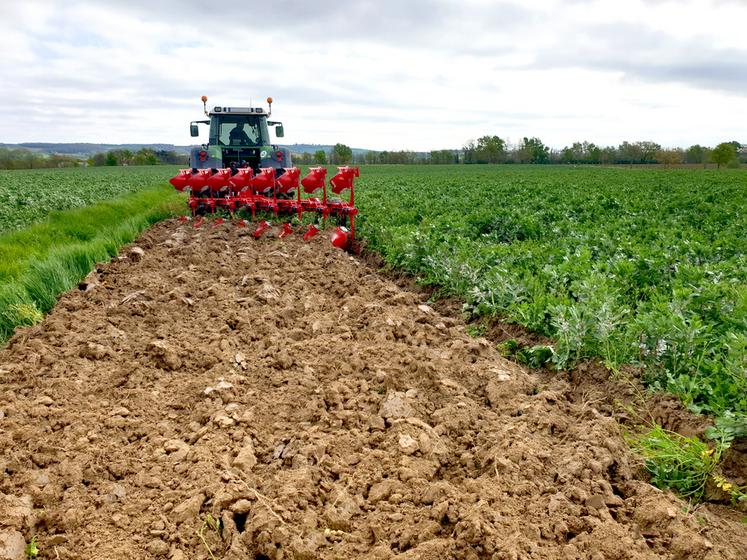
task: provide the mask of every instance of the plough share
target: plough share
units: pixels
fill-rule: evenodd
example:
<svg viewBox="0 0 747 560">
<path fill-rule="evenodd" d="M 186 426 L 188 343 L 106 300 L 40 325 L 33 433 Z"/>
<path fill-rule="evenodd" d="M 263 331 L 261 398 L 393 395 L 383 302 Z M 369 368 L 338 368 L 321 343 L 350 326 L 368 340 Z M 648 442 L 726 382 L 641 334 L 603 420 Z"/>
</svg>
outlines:
<svg viewBox="0 0 747 560">
<path fill-rule="evenodd" d="M 277 218 L 297 216 L 301 222 L 305 213 L 313 213 L 320 216 L 324 222 L 330 217 L 337 218 L 341 223 L 334 232 L 331 239 L 333 245 L 346 250 L 351 249 L 355 236 L 355 216 L 359 213 L 354 203 L 354 179 L 359 176 L 359 167 L 340 166 L 336 175 L 329 180 L 332 193 L 339 195 L 349 189 L 349 198 L 345 201 L 339 198 L 327 198 L 327 168 L 313 166 L 302 180 L 297 167 L 283 168 L 280 175 L 276 177 L 276 168 L 260 168 L 256 175 L 251 167 L 215 169 L 183 169 L 169 181 L 179 191 L 190 190 L 188 203 L 196 227 L 200 227 L 204 215 L 212 215 L 222 222 L 220 215 L 227 213 L 233 220 L 240 213 L 250 214 L 253 221 L 259 212 L 270 212 Z M 259 223 L 254 233 L 257 239 L 273 225 L 266 220 Z M 311 223 L 304 232 L 304 240 L 308 240 L 321 230 Z M 278 237 L 282 238 L 294 233 L 294 228 L 286 221 Z M 234 222 L 240 227 L 247 225 L 242 218 Z M 307 194 L 320 196 L 301 197 L 301 190 Z"/>
</svg>

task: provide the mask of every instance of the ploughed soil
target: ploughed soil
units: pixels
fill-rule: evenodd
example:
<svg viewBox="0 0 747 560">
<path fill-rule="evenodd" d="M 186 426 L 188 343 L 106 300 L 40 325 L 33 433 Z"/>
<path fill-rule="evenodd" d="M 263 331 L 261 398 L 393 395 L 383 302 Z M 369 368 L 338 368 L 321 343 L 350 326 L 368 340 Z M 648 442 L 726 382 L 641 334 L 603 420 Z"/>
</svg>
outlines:
<svg viewBox="0 0 747 560">
<path fill-rule="evenodd" d="M 469 337 L 460 321 L 443 315 L 363 262 L 333 248 L 324 234 L 305 244 L 299 237 L 252 239 L 250 230 L 228 226 L 195 228 L 172 220 L 156 226 L 137 242 L 145 251 L 100 267 L 82 287 L 61 297 L 58 307 L 39 325 L 19 331 L 0 355 L 0 559 L 37 534 L 41 558 L 149 559 L 331 558 L 736 559 L 747 558 L 747 532 L 738 511 L 717 505 L 694 507 L 645 483 L 615 419 L 576 391 L 569 376 L 539 376 L 503 359 L 487 339 Z"/>
</svg>

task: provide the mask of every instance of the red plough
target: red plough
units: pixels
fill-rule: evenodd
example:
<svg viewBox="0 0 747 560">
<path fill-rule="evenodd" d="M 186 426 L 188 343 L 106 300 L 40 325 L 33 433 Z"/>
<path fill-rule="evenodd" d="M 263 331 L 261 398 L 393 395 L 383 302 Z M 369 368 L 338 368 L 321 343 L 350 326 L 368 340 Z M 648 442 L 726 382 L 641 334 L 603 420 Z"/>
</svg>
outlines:
<svg viewBox="0 0 747 560">
<path fill-rule="evenodd" d="M 346 190 L 350 191 L 348 201 L 337 198 L 327 199 L 327 169 L 323 167 L 312 167 L 304 178 L 300 178 L 300 170 L 295 167 L 283 168 L 279 174 L 276 168 L 260 168 L 256 174 L 251 167 L 215 169 L 183 169 L 169 181 L 179 191 L 190 190 L 189 204 L 196 228 L 202 223 L 204 215 L 223 211 L 232 217 L 239 211 L 250 212 L 253 220 L 257 211 L 270 212 L 276 217 L 297 217 L 302 221 L 304 213 L 313 213 L 321 217 L 325 224 L 328 217 L 335 217 L 340 224 L 331 236 L 331 242 L 335 246 L 348 251 L 352 248 L 355 234 L 355 216 L 359 213 L 354 204 L 354 180 L 361 175 L 358 167 L 341 166 L 328 183 L 333 194 L 340 195 Z M 270 222 L 264 221 L 258 224 L 253 236 L 259 238 L 271 226 Z M 312 223 L 302 235 L 305 241 L 321 231 Z M 285 223 L 279 237 L 282 238 L 294 233 L 290 223 Z M 246 226 L 244 219 L 239 219 L 235 225 L 242 227 Z M 317 196 L 302 196 L 302 189 L 305 194 Z M 323 198 L 317 198 L 320 190 Z M 220 216 L 215 222 L 222 223 Z"/>
</svg>

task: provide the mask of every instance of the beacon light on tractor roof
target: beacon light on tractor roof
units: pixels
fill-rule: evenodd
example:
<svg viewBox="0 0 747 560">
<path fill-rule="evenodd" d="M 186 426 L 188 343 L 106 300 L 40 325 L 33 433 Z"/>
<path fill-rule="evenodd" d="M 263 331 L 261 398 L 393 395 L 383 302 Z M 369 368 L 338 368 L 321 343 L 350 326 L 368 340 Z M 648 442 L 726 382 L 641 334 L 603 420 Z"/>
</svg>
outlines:
<svg viewBox="0 0 747 560">
<path fill-rule="evenodd" d="M 201 98 L 208 120 L 191 122 L 190 132 L 196 134 L 197 124 L 210 124 L 210 137 L 209 142 L 190 151 L 190 169 L 181 170 L 169 181 L 179 192 L 189 188 L 190 194 L 188 202 L 196 228 L 201 226 L 205 214 L 221 213 L 213 223 L 218 226 L 226 213 L 233 217 L 236 212 L 250 212 L 253 219 L 258 211 L 271 212 L 276 216 L 297 216 L 301 221 L 305 212 L 314 213 L 325 222 L 330 216 L 339 224 L 330 239 L 335 248 L 351 249 L 354 242 L 355 220 L 358 210 L 354 205 L 354 180 L 361 175 L 358 167 L 341 166 L 328 183 L 334 195 L 340 195 L 347 189 L 351 190 L 348 201 L 327 198 L 327 169 L 323 167 L 312 167 L 306 176 L 301 178 L 300 170 L 292 165 L 290 152 L 285 148 L 271 144 L 268 134 L 269 127 L 275 127 L 277 137 L 283 136 L 282 123 L 266 120 L 271 115 L 272 97 L 267 98 L 269 109 L 246 107 L 215 107 L 209 113 L 206 108 L 207 96 Z M 257 226 L 254 235 L 257 239 L 272 226 L 266 219 Z M 308 240 L 321 231 L 315 224 L 310 224 L 303 235 L 304 240 Z M 293 233 L 293 227 L 287 221 L 278 237 L 283 238 Z M 246 227 L 245 219 L 240 218 L 235 222 L 238 227 Z M 323 197 L 301 195 L 313 195 L 320 190 Z"/>
</svg>

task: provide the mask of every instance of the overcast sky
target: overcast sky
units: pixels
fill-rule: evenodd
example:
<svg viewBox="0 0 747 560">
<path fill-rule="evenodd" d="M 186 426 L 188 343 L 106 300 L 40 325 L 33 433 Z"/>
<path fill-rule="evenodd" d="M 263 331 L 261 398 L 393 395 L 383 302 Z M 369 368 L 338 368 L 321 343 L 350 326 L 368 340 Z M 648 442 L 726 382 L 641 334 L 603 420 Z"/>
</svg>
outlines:
<svg viewBox="0 0 747 560">
<path fill-rule="evenodd" d="M 209 95 L 211 104 L 244 106 L 273 96 L 273 116 L 285 123 L 285 143 L 343 143 L 360 148 L 429 150 L 462 146 L 467 140 L 491 133 L 517 142 L 522 136 L 537 136 L 555 149 L 583 138 L 603 144 L 617 144 L 624 140 L 653 140 L 665 146 L 711 145 L 726 140 L 747 141 L 747 0 L 573 0 L 469 1 L 383 0 L 373 1 L 289 0 L 253 1 L 157 0 L 91 1 L 59 0 L 0 0 L 0 143 L 23 141 L 191 144 L 187 123 L 201 117 L 200 95 Z"/>
</svg>

